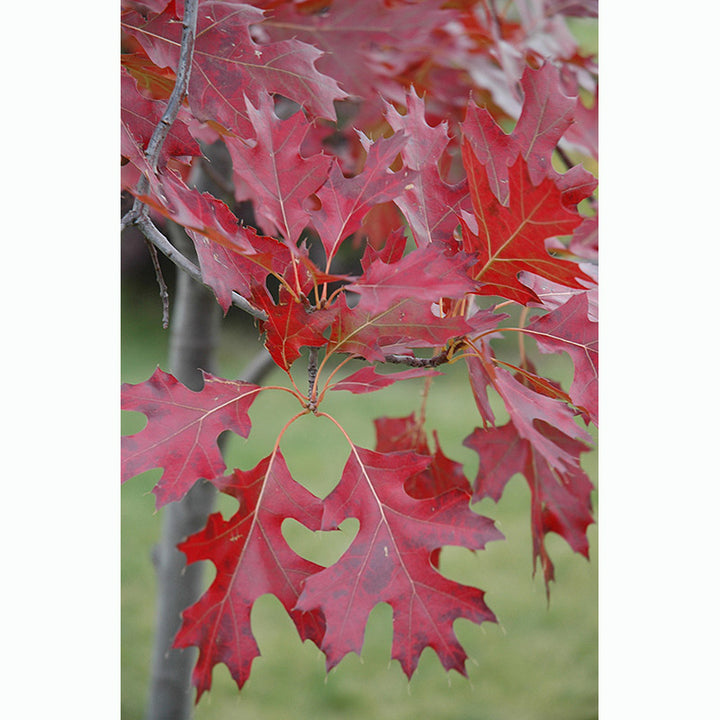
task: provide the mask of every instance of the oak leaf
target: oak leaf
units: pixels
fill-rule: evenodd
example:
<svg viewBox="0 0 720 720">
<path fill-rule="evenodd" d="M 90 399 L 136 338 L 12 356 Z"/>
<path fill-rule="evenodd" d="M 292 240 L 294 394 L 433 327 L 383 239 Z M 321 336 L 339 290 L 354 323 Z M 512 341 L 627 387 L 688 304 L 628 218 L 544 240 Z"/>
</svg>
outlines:
<svg viewBox="0 0 720 720">
<path fill-rule="evenodd" d="M 301 155 L 300 147 L 310 126 L 302 112 L 297 112 L 285 120 L 280 120 L 274 112 L 274 102 L 268 94 L 260 94 L 258 108 L 248 101 L 247 110 L 254 136 L 247 140 L 230 137 L 226 138 L 226 144 L 232 160 L 236 187 L 243 184 L 247 185 L 259 223 L 268 233 L 275 232 L 281 234 L 291 248 L 295 247 L 302 231 L 308 223 L 309 213 L 304 204 L 308 197 L 318 189 L 326 179 L 333 158 L 327 155 L 317 154 L 306 158 Z"/>
<path fill-rule="evenodd" d="M 587 412 L 593 422 L 598 423 L 598 369 L 599 361 L 598 338 L 598 323 L 589 319 L 587 297 L 581 293 L 574 296 L 551 312 L 535 319 L 527 327 L 527 331 L 536 341 L 541 352 L 548 353 L 566 352 L 573 360 L 574 374 L 569 394 L 574 404 Z"/>
<path fill-rule="evenodd" d="M 121 72 L 121 154 L 137 165 L 140 170 L 144 170 L 145 166 L 143 154 L 154 131 L 166 108 L 166 103 L 147 97 L 141 93 L 134 78 L 122 67 Z M 188 119 L 181 109 L 180 118 L 173 124 L 161 149 L 160 160 L 162 165 L 169 156 L 197 156 L 201 154 L 198 144 L 192 137 L 182 119 Z"/>
<path fill-rule="evenodd" d="M 509 189 L 508 204 L 504 205 L 498 200 L 492 189 L 486 168 L 480 163 L 469 145 L 463 145 L 463 161 L 467 172 L 474 215 L 463 214 L 461 220 L 464 250 L 469 253 L 476 253 L 479 259 L 470 271 L 472 277 L 485 284 L 478 292 L 484 295 L 497 295 L 523 304 L 538 300 L 537 295 L 518 280 L 518 272 L 527 271 L 569 287 L 586 288 L 579 280 L 593 281 L 575 263 L 551 256 L 546 247 L 546 241 L 554 237 L 568 235 L 583 221 L 580 215 L 569 210 L 563 202 L 561 192 L 551 179 L 545 178 L 537 185 L 533 185 L 526 161 L 519 155 L 508 169 Z"/>
<path fill-rule="evenodd" d="M 122 438 L 122 482 L 141 472 L 159 467 L 165 470 L 153 490 L 158 508 L 169 502 L 181 499 L 200 477 L 211 480 L 225 471 L 226 466 L 217 443 L 218 436 L 225 430 L 230 430 L 244 438 L 248 437 L 251 427 L 248 411 L 261 388 L 253 384 L 224 380 L 203 371 L 204 388 L 198 392 L 189 389 L 170 374 L 158 368 L 147 381 L 136 384 L 122 384 L 122 409 L 140 412 L 147 416 L 148 424 L 142 431 Z"/>
<path fill-rule="evenodd" d="M 307 611 L 320 610 L 326 621 L 326 630 L 321 647 L 327 658 L 327 669 L 334 667 L 349 652 L 360 653 L 368 614 L 378 602 L 386 602 L 393 608 L 393 635 L 392 658 L 397 659 L 406 675 L 412 676 L 424 647 L 434 648 L 446 670 L 453 669 L 464 675 L 466 654 L 453 632 L 453 621 L 462 617 L 477 623 L 497 620 L 486 604 L 481 590 L 446 579 L 431 565 L 431 553 L 444 546 L 457 545 L 477 550 L 484 548 L 486 543 L 503 537 L 491 521 L 470 511 L 468 493 L 454 489 L 430 499 L 414 499 L 405 491 L 404 484 L 409 477 L 427 467 L 431 458 L 411 452 L 378 453 L 353 445 L 339 484 L 324 501 L 322 529 L 336 529 L 345 518 L 356 517 L 361 527 L 353 542 L 336 564 L 314 575 L 306 581 L 296 608 Z"/>
<path fill-rule="evenodd" d="M 287 296 L 287 292 L 282 292 L 279 303 L 274 303 L 264 287 L 254 286 L 252 294 L 252 302 L 267 313 L 268 319 L 260 322 L 260 330 L 266 333 L 266 347 L 277 365 L 285 370 L 289 369 L 292 364 L 300 355 L 300 348 L 305 346 L 312 347 L 322 347 L 329 341 L 322 335 L 332 322 L 338 310 L 336 306 L 316 310 L 312 310 L 301 303 Z"/>
<path fill-rule="evenodd" d="M 474 486 L 473 500 L 489 497 L 498 502 L 507 483 L 515 473 L 523 473 L 531 491 L 531 522 L 534 564 L 540 560 L 548 593 L 550 581 L 554 580 L 554 568 L 545 544 L 546 535 L 552 531 L 562 537 L 574 551 L 584 556 L 589 557 L 587 527 L 593 523 L 591 497 L 593 486 L 580 466 L 580 454 L 589 450 L 586 445 L 549 427 L 544 430 L 551 440 L 576 460 L 570 469 L 562 470 L 550 463 L 536 451 L 532 444 L 518 433 L 512 422 L 499 427 L 477 428 L 462 442 L 465 446 L 476 451 L 480 458 L 478 471 Z"/>
<path fill-rule="evenodd" d="M 221 491 L 236 498 L 241 503 L 236 513 L 226 521 L 219 512 L 210 516 L 205 528 L 180 544 L 179 549 L 186 554 L 188 564 L 208 559 L 215 565 L 216 575 L 210 587 L 199 601 L 183 612 L 182 626 L 175 639 L 174 648 L 197 646 L 200 651 L 193 673 L 193 682 L 197 689 L 196 701 L 210 688 L 213 666 L 224 662 L 240 689 L 248 678 L 252 661 L 260 654 L 251 629 L 251 610 L 256 599 L 267 593 L 275 595 L 289 614 L 302 640 L 309 639 L 319 645 L 324 632 L 323 618 L 318 611 L 304 612 L 294 609 L 305 579 L 324 568 L 297 555 L 286 542 L 280 529 L 285 518 L 297 520 L 310 530 L 320 530 L 322 506 L 320 501 L 292 478 L 280 450 L 276 450 L 250 471 L 234 470 L 233 474 L 212 480 Z"/>
<path fill-rule="evenodd" d="M 401 152 L 406 166 L 418 173 L 413 182 L 408 184 L 395 202 L 405 216 L 412 231 L 416 243 L 420 248 L 433 241 L 451 237 L 458 223 L 457 216 L 469 197 L 466 179 L 454 185 L 447 184 L 440 175 L 439 164 L 450 140 L 446 121 L 432 128 L 425 120 L 425 104 L 412 87 L 406 98 L 407 111 L 403 116 L 390 104 L 386 111 L 386 119 L 395 132 L 404 132 L 408 139 Z"/>
<path fill-rule="evenodd" d="M 356 394 L 360 394 L 377 391 L 385 388 L 398 381 L 443 374 L 438 371 L 428 368 L 412 368 L 408 370 L 387 374 L 379 374 L 372 365 L 361 369 L 340 381 L 330 386 L 328 390 L 339 391 L 344 390 Z"/>
<path fill-rule="evenodd" d="M 551 160 L 559 140 L 571 126 L 576 108 L 576 98 L 566 95 L 563 90 L 559 70 L 550 63 L 546 63 L 538 70 L 526 66 L 520 83 L 524 97 L 521 114 L 513 131 L 508 135 L 501 129 L 487 110 L 479 107 L 473 102 L 469 103 L 465 120 L 462 124 L 463 142 L 470 145 L 479 163 L 486 168 L 488 185 L 501 204 L 507 205 L 511 189 L 511 182 L 508 169 L 518 155 L 526 162 L 529 176 L 533 185 L 548 177 L 559 183 L 564 182 L 566 191 L 569 185 L 582 187 L 585 193 L 580 199 L 590 194 L 597 183 L 594 177 L 580 166 L 575 167 L 571 176 L 562 180 L 564 176 L 554 170 Z M 566 201 L 570 204 L 570 197 L 564 197 Z"/>
<path fill-rule="evenodd" d="M 262 44 L 253 39 L 250 28 L 266 19 L 263 11 L 248 4 L 219 0 L 201 2 L 198 14 L 195 46 L 188 90 L 188 102 L 195 117 L 201 121 L 211 120 L 231 133 L 243 137 L 252 133 L 252 126 L 248 118 L 245 97 L 257 105 L 260 95 L 267 92 L 278 93 L 303 105 L 314 115 L 331 120 L 336 119 L 333 101 L 347 97 L 333 78 L 318 72 L 314 64 L 322 54 L 320 50 L 294 39 Z M 161 14 L 146 19 L 134 11 L 125 11 L 122 16 L 123 29 L 137 39 L 154 63 L 160 68 L 169 67 L 176 71 L 179 60 L 182 25 L 174 10 L 175 4 L 171 2 Z"/>
<path fill-rule="evenodd" d="M 344 176 L 337 162 L 333 163 L 327 180 L 316 194 L 322 207 L 311 214 L 311 222 L 317 231 L 325 250 L 328 267 L 342 242 L 361 227 L 362 220 L 371 208 L 380 203 L 392 200 L 402 192 L 403 188 L 414 180 L 416 173 L 405 168 L 391 173 L 390 168 L 407 140 L 402 133 L 397 133 L 390 138 L 381 138 L 373 142 L 363 135 L 361 137 L 367 156 L 363 170 L 350 179 Z"/>
</svg>

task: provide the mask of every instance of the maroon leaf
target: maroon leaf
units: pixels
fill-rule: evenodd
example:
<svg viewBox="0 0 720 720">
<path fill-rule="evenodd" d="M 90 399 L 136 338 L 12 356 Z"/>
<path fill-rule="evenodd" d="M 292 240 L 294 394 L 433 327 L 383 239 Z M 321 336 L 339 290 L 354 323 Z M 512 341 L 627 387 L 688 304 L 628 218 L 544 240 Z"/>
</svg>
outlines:
<svg viewBox="0 0 720 720">
<path fill-rule="evenodd" d="M 195 189 L 191 189 L 175 173 L 167 171 L 150 177 L 150 195 L 139 197 L 145 203 L 166 217 L 187 229 L 208 237 L 212 241 L 234 252 L 255 255 L 256 251 L 251 244 L 247 233 L 240 230 L 238 220 L 225 203 L 208 193 L 201 193 Z"/>
<path fill-rule="evenodd" d="M 415 368 L 390 374 L 378 374 L 373 366 L 368 366 L 357 371 L 346 378 L 332 385 L 329 389 L 337 391 L 345 390 L 355 394 L 359 394 L 377 391 L 389 386 L 398 381 L 443 374 L 439 371 L 428 368 Z"/>
<path fill-rule="evenodd" d="M 470 380 L 477 405 L 485 424 L 494 424 L 495 418 L 488 397 L 487 388 L 491 387 L 499 394 L 519 435 L 530 442 L 534 451 L 543 457 L 553 467 L 563 470 L 577 469 L 578 456 L 566 451 L 563 443 L 557 444 L 554 440 L 555 434 L 546 432 L 546 426 L 554 427 L 557 433 L 567 437 L 585 441 L 591 440 L 589 434 L 576 423 L 574 413 L 561 398 L 561 392 L 551 392 L 547 385 L 528 383 L 529 387 L 502 367 L 496 366 L 492 352 L 484 345 L 480 345 L 483 355 L 466 358 Z"/>
<path fill-rule="evenodd" d="M 214 292 L 225 313 L 232 303 L 232 292 L 235 291 L 244 297 L 250 298 L 254 287 L 264 286 L 267 276 L 271 273 L 281 276 L 291 259 L 290 251 L 285 244 L 274 238 L 258 235 L 253 228 L 239 226 L 235 235 L 243 238 L 242 247 L 250 246 L 256 250 L 257 254 L 239 253 L 215 242 L 205 235 L 192 230 L 188 230 L 196 250 L 203 280 Z"/>
<path fill-rule="evenodd" d="M 450 340 L 467 334 L 472 328 L 461 316 L 445 317 L 433 311 L 433 304 L 427 301 L 419 302 L 412 297 L 401 298 L 383 310 L 376 312 L 364 308 L 362 302 L 350 310 L 344 296 L 338 300 L 338 314 L 332 327 L 330 350 L 359 355 L 369 361 L 384 360 L 385 354 L 406 352 L 411 348 L 441 348 Z"/>
<path fill-rule="evenodd" d="M 497 295 L 525 304 L 532 300 L 537 301 L 537 296 L 518 280 L 518 272 L 527 271 L 569 287 L 584 288 L 580 280 L 593 281 L 575 263 L 551 256 L 546 248 L 546 239 L 570 234 L 583 220 L 578 214 L 567 209 L 562 200 L 561 192 L 553 181 L 547 178 L 536 186 L 532 184 L 525 161 L 519 156 L 508 170 L 510 192 L 507 207 L 501 204 L 492 190 L 486 169 L 481 165 L 468 145 L 463 146 L 463 160 L 468 174 L 474 217 L 463 216 L 463 246 L 466 252 L 476 252 L 480 258 L 471 271 L 472 277 L 483 282 L 480 294 Z"/>
<path fill-rule="evenodd" d="M 267 333 L 266 346 L 277 365 L 287 371 L 300 354 L 300 348 L 304 346 L 319 347 L 325 345 L 328 341 L 322 334 L 332 322 L 337 312 L 335 307 L 311 311 L 301 303 L 287 297 L 286 293 L 278 304 L 273 303 L 264 288 L 255 287 L 251 298 L 256 305 L 267 313 L 268 319 L 260 323 L 261 330 Z"/>
<path fill-rule="evenodd" d="M 211 684 L 213 666 L 224 662 L 240 689 L 248 678 L 252 661 L 260 654 L 251 629 L 251 610 L 256 599 L 267 593 L 275 595 L 292 618 L 302 640 L 309 639 L 319 645 L 324 631 L 323 618 L 318 611 L 304 612 L 294 609 L 305 580 L 323 568 L 295 554 L 282 535 L 281 526 L 284 519 L 293 518 L 312 530 L 320 529 L 322 506 L 318 499 L 293 480 L 281 452 L 277 450 L 249 471 L 235 470 L 231 475 L 213 480 L 219 488 L 239 501 L 240 507 L 230 520 L 224 520 L 220 512 L 211 515 L 205 528 L 178 545 L 189 563 L 210 559 L 215 566 L 216 574 L 212 584 L 201 599 L 184 612 L 182 626 L 175 639 L 174 646 L 180 648 L 195 646 L 201 650 L 193 672 L 193 682 L 197 690 L 196 703 Z"/>
<path fill-rule="evenodd" d="M 564 94 L 558 69 L 550 63 L 545 63 L 539 70 L 526 67 L 521 82 L 524 98 L 522 112 L 515 128 L 509 136 L 504 133 L 487 110 L 479 108 L 473 103 L 468 104 L 467 116 L 462 126 L 464 142 L 470 145 L 479 163 L 486 168 L 488 186 L 502 205 L 507 205 L 510 193 L 509 169 L 519 154 L 526 161 L 530 180 L 534 186 L 548 176 L 556 181 L 562 176 L 552 168 L 551 157 L 559 140 L 571 125 L 576 106 L 576 98 Z M 597 183 L 592 175 L 578 166 L 575 185 L 588 186 L 590 193 Z"/>
<path fill-rule="evenodd" d="M 145 170 L 144 163 L 137 160 L 143 158 L 143 154 L 158 122 L 164 113 L 167 103 L 149 98 L 141 94 L 134 79 L 125 69 L 121 67 L 121 96 L 122 100 L 121 115 L 121 154 L 137 165 L 140 170 Z M 187 111 L 180 110 L 180 119 L 173 124 L 161 149 L 160 161 L 162 165 L 171 156 L 196 156 L 201 154 L 198 144 L 191 136 L 182 118 L 187 121 Z"/>
<path fill-rule="evenodd" d="M 388 3 L 383 0 L 334 0 L 320 6 L 322 11 L 313 13 L 298 7 L 296 3 L 282 3 L 263 25 L 272 39 L 297 38 L 322 50 L 324 54 L 318 59 L 317 68 L 339 80 L 345 92 L 363 97 L 373 96 L 376 90 L 387 89 L 387 79 L 400 72 L 430 47 L 432 30 L 454 18 L 454 11 L 440 9 L 441 0 L 425 0 L 421 3 Z"/>
<path fill-rule="evenodd" d="M 147 381 L 137 384 L 123 384 L 122 389 L 122 409 L 141 412 L 147 416 L 148 424 L 140 433 L 122 437 L 122 478 L 124 482 L 138 473 L 158 467 L 165 468 L 161 478 L 153 489 L 158 508 L 169 502 L 181 499 L 199 478 L 212 479 L 223 473 L 226 467 L 216 441 L 222 431 L 230 430 L 247 439 L 251 428 L 248 411 L 261 388 L 252 384 L 224 380 L 203 372 L 204 388 L 198 392 L 190 390 L 169 374 L 158 368 Z"/>
<path fill-rule="evenodd" d="M 401 193 L 404 187 L 413 182 L 416 174 L 408 169 L 391 172 L 390 168 L 406 141 L 403 133 L 397 133 L 388 139 L 382 138 L 373 143 L 361 135 L 367 157 L 363 171 L 352 178 L 345 178 L 337 163 L 333 164 L 327 181 L 316 194 L 323 207 L 312 213 L 312 223 L 320 236 L 329 266 L 342 241 L 358 230 L 364 217 L 371 207 L 393 199 Z"/>
<path fill-rule="evenodd" d="M 548 533 L 553 532 L 561 536 L 574 551 L 588 558 L 589 550 L 586 528 L 593 523 L 590 495 L 593 487 L 580 465 L 580 454 L 588 450 L 587 446 L 549 427 L 545 428 L 549 439 L 575 460 L 571 469 L 563 472 L 543 458 L 527 440 L 521 437 L 513 424 L 509 423 L 499 428 L 477 429 L 462 442 L 465 446 L 478 452 L 480 460 L 474 488 L 473 500 L 489 497 L 498 502 L 507 483 L 515 473 L 523 473 L 531 490 L 531 523 L 533 542 L 533 558 L 535 563 L 540 560 L 548 593 L 550 581 L 554 580 L 554 567 L 544 544 Z"/>
<path fill-rule="evenodd" d="M 405 489 L 409 495 L 417 499 L 431 498 L 440 495 L 449 490 L 455 489 L 470 493 L 470 485 L 464 473 L 463 465 L 445 456 L 441 449 L 436 430 L 433 434 L 436 448 L 435 453 L 431 452 L 421 420 L 412 413 L 410 416 L 397 418 L 382 417 L 374 420 L 376 435 L 376 451 L 384 453 L 411 450 L 421 455 L 432 456 L 428 466 L 406 480 Z M 433 564 L 437 567 L 438 563 L 433 560 Z"/>
<path fill-rule="evenodd" d="M 567 352 L 573 360 L 574 375 L 569 394 L 574 404 L 587 411 L 593 422 L 598 423 L 598 323 L 588 319 L 588 302 L 584 294 L 579 294 L 570 298 L 566 303 L 544 316 L 535 319 L 528 325 L 527 330 L 536 340 L 541 351 L 547 353 Z"/>
<path fill-rule="evenodd" d="M 463 181 L 455 185 L 449 185 L 441 178 L 438 164 L 450 140 L 447 131 L 447 122 L 432 128 L 425 121 L 425 106 L 412 87 L 407 97 L 407 112 L 403 117 L 390 105 L 386 112 L 386 117 L 393 130 L 406 133 L 408 140 L 401 152 L 406 167 L 419 172 L 414 181 L 404 188 L 402 193 L 395 201 L 406 217 L 418 246 L 424 246 L 432 241 L 450 238 L 458 223 L 457 216 L 468 196 L 467 181 Z"/>
<path fill-rule="evenodd" d="M 450 544 L 481 550 L 487 542 L 503 538 L 491 521 L 472 512 L 468 506 L 469 495 L 454 489 L 432 499 L 416 499 L 409 496 L 403 487 L 407 478 L 427 467 L 430 458 L 412 452 L 376 453 L 353 445 L 339 484 L 324 502 L 322 529 L 335 529 L 346 517 L 356 517 L 360 524 L 359 532 L 349 548 L 336 564 L 306 580 L 297 608 L 308 611 L 320 610 L 326 621 L 326 632 L 321 646 L 327 657 L 327 668 L 333 668 L 349 651 L 360 654 L 367 617 L 377 602 L 388 602 L 393 610 L 393 659 L 397 659 L 408 677 L 412 676 L 424 647 L 433 647 L 444 667 L 466 675 L 464 664 L 466 656 L 453 631 L 453 622 L 460 617 L 479 623 L 496 619 L 485 603 L 483 591 L 445 579 L 431 564 L 430 557 L 436 549 Z"/>
<path fill-rule="evenodd" d="M 243 137 L 252 132 L 252 126 L 248 119 L 245 97 L 257 106 L 261 93 L 274 92 L 294 100 L 314 114 L 331 120 L 335 119 L 334 101 L 346 96 L 335 80 L 318 72 L 314 64 L 322 54 L 319 50 L 295 39 L 263 44 L 258 43 L 251 37 L 250 26 L 263 22 L 265 12 L 248 4 L 210 0 L 200 5 L 188 96 L 190 108 L 200 121 L 210 120 Z M 122 15 L 124 29 L 138 40 L 157 67 L 177 68 L 182 27 L 171 3 L 162 13 L 145 20 L 138 12 L 128 11 Z"/>
<path fill-rule="evenodd" d="M 260 94 L 258 108 L 249 103 L 247 107 L 249 120 L 253 128 L 254 134 L 253 142 L 231 137 L 225 140 L 231 156 L 237 185 L 247 184 L 259 223 L 263 226 L 282 235 L 290 247 L 295 247 L 302 231 L 308 223 L 309 214 L 304 205 L 306 199 L 322 185 L 326 178 L 332 161 L 332 157 L 318 154 L 305 158 L 300 155 L 300 147 L 310 126 L 301 111 L 282 121 L 276 116 L 272 99 L 266 94 Z"/>
<path fill-rule="evenodd" d="M 418 248 L 392 264 L 387 264 L 378 259 L 371 263 L 360 278 L 346 287 L 347 290 L 360 293 L 360 306 L 368 312 L 379 313 L 401 301 L 410 297 L 417 301 L 436 301 L 443 297 L 458 298 L 476 289 L 477 285 L 469 279 L 467 270 L 472 264 L 472 258 L 457 254 L 451 257 L 445 253 L 442 244 L 435 243 L 424 247 Z"/>
</svg>

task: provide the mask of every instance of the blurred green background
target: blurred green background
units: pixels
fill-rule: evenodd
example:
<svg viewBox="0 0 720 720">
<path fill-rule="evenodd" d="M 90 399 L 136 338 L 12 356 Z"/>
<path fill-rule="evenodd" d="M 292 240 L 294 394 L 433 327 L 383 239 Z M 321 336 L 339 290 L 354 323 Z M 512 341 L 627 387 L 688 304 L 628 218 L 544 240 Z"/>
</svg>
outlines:
<svg viewBox="0 0 720 720">
<path fill-rule="evenodd" d="M 361 659 L 351 653 L 327 676 L 322 653 L 311 643 L 302 644 L 277 599 L 267 595 L 256 602 L 251 618 L 261 655 L 254 663 L 250 679 L 240 694 L 224 666 L 215 667 L 212 690 L 202 698 L 194 713 L 197 720 L 228 718 L 325 718 L 399 720 L 421 717 L 442 720 L 590 720 L 597 717 L 597 526 L 589 528 L 591 559 L 589 563 L 554 535 L 547 542 L 557 570 L 548 608 L 540 570 L 533 580 L 528 487 L 523 477 L 514 477 L 498 505 L 489 500 L 476 504 L 473 509 L 494 519 L 507 538 L 476 554 L 456 547 L 442 550 L 441 570 L 452 579 L 482 588 L 501 624 L 477 626 L 462 619 L 455 623 L 456 632 L 469 655 L 467 680 L 455 672 L 445 673 L 433 651 L 427 648 L 410 683 L 395 660 L 391 662 L 391 609 L 382 603 L 370 615 Z M 121 490 L 122 534 L 122 657 L 122 719 L 139 720 L 145 713 L 155 607 L 155 579 L 149 552 L 158 539 L 164 512 L 155 512 L 151 489 L 162 471 L 153 470 L 128 481 Z M 146 380 L 158 364 L 166 370 L 168 331 L 162 331 L 160 302 L 153 285 L 122 284 L 122 381 L 135 382 Z M 292 425 L 280 446 L 294 477 L 322 497 L 337 481 L 348 454 L 347 442 L 328 420 L 307 416 Z M 428 430 L 437 429 L 444 453 L 465 465 L 466 476 L 474 480 L 478 455 L 460 444 L 479 422 L 463 363 L 457 363 L 434 382 L 427 406 Z M 329 392 L 322 408 L 340 421 L 357 444 L 374 448 L 373 417 L 406 415 L 418 410 L 423 380 L 411 380 L 366 396 Z M 280 428 L 297 409 L 297 402 L 285 392 L 263 392 L 252 408 L 253 430 L 249 440 L 238 439 L 228 448 L 228 466 L 248 469 L 270 452 Z M 235 379 L 258 347 L 257 332 L 247 317 L 232 309 L 225 319 L 217 369 L 220 375 Z M 345 533 L 316 535 L 295 527 L 284 527 L 289 541 L 303 554 L 318 562 L 331 562 L 351 540 L 358 523 L 352 519 L 344 524 Z M 534 351 L 533 361 L 569 388 L 573 371 L 567 356 L 544 356 Z M 144 425 L 140 415 L 124 412 L 123 433 L 136 432 Z M 597 487 L 597 454 L 584 455 L 584 467 Z M 501 357 L 511 361 L 517 357 L 517 338 L 508 338 Z M 235 501 L 222 495 L 219 505 L 225 516 L 234 511 Z M 283 372 L 273 373 L 264 384 L 287 384 Z M 301 358 L 295 382 L 305 387 Z M 505 411 L 496 405 L 500 422 Z M 350 362 L 349 371 L 361 367 Z"/>
</svg>

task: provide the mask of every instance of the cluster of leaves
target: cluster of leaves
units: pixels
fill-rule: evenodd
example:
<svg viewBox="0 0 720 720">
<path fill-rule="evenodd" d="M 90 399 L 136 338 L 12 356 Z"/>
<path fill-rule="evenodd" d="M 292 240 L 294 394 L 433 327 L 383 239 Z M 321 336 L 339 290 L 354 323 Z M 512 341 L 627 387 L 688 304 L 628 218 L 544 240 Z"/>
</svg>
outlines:
<svg viewBox="0 0 720 720">
<path fill-rule="evenodd" d="M 170 219 L 185 229 L 196 249 L 200 276 L 226 312 L 234 302 L 254 314 L 271 357 L 288 376 L 288 386 L 264 387 L 205 374 L 201 392 L 191 391 L 159 368 L 146 382 L 123 386 L 123 408 L 147 415 L 145 430 L 123 438 L 123 481 L 151 468 L 164 468 L 154 491 L 158 507 L 182 498 L 201 477 L 240 502 L 231 519 L 213 513 L 204 529 L 180 545 L 190 563 L 209 559 L 218 571 L 207 593 L 184 613 L 176 647 L 198 646 L 200 655 L 193 675 L 199 698 L 210 686 L 213 666 L 224 662 L 241 688 L 259 651 L 249 625 L 254 600 L 270 592 L 282 602 L 302 638 L 316 642 L 332 668 L 350 651 L 360 652 L 367 615 L 379 601 L 393 607 L 393 656 L 410 677 L 425 646 L 435 649 L 444 667 L 465 674 L 465 653 L 452 630 L 454 620 L 496 621 L 482 590 L 449 580 L 439 572 L 439 549 L 452 545 L 478 550 L 503 537 L 491 520 L 471 510 L 470 503 L 488 496 L 498 501 L 510 477 L 520 472 L 530 485 L 533 552 L 548 584 L 554 577 L 545 537 L 556 532 L 578 553 L 588 556 L 587 528 L 592 522 L 591 485 L 580 463 L 591 437 L 583 425 L 597 422 L 597 180 L 570 156 L 597 157 L 596 68 L 593 59 L 582 55 L 567 28 L 566 16 L 595 16 L 597 2 L 511 1 L 502 13 L 484 0 L 269 0 L 245 4 L 234 0 L 202 0 L 193 19 L 189 0 L 123 1 L 122 110 L 123 187 L 137 197 L 130 223 L 142 221 L 151 242 L 159 233 L 148 217 Z M 458 463 L 429 443 L 423 415 L 376 419 L 377 447 L 360 448 L 322 407 L 326 392 L 370 393 L 406 379 L 423 378 L 429 388 L 446 363 L 464 362 L 478 414 L 464 444 L 479 454 L 479 470 L 472 484 Z M 318 498 L 292 478 L 280 448 L 281 435 L 298 417 L 312 413 L 333 422 L 350 449 L 345 469 L 327 498 Z M 262 391 L 290 392 L 300 404 L 267 456 L 250 470 L 228 470 L 216 442 L 222 431 L 251 435 L 250 406 Z M 232 161 L 232 191 L 236 201 L 252 200 L 257 226 L 242 225 L 223 199 L 194 190 L 189 179 L 206 143 L 223 143 Z M 312 531 L 337 529 L 350 516 L 359 520 L 359 532 L 339 561 L 325 568 L 296 555 L 281 534 L 282 521 L 291 517 Z M 546 353 L 568 353 L 575 370 L 569 389 L 540 374 L 523 351 L 516 365 L 496 355 L 493 340 L 514 334 Z M 189 73 L 188 93 L 158 151 L 149 149 L 183 66 Z M 292 373 L 304 352 L 309 358 L 310 390 L 301 392 Z M 352 250 L 362 255 L 359 275 L 342 270 L 341 255 Z M 510 420 L 498 425 L 489 399 L 501 397 Z M 336 372 L 353 358 L 366 364 L 338 382 Z M 378 365 L 407 364 L 402 372 L 378 373 Z M 184 33 L 189 21 L 196 22 L 191 54 Z"/>
</svg>

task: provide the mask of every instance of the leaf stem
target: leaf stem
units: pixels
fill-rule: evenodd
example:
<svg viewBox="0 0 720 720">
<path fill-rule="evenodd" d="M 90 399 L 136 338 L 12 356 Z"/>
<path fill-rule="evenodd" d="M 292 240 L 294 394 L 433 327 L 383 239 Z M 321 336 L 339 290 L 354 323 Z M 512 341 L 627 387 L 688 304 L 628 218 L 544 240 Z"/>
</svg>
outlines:
<svg viewBox="0 0 720 720">
<path fill-rule="evenodd" d="M 519 359 L 519 363 L 520 367 L 525 368 L 527 365 L 527 358 L 525 344 L 525 333 L 519 333 L 518 337 Z M 520 315 L 518 322 L 520 327 L 524 327 L 526 322 L 529 310 L 527 306 L 523 306 Z"/>
<path fill-rule="evenodd" d="M 316 393 L 318 367 L 317 363 L 318 359 L 318 347 L 309 347 L 308 362 L 308 393 L 307 397 L 308 403 L 308 408 L 313 412 L 317 410 Z"/>
<path fill-rule="evenodd" d="M 328 377 L 318 398 L 318 404 L 322 401 L 326 393 L 329 388 L 330 383 L 333 377 L 345 364 L 354 359 L 358 356 L 350 355 L 338 364 L 338 366 L 332 371 Z"/>
<path fill-rule="evenodd" d="M 165 282 L 159 262 L 156 248 L 151 241 L 146 239 L 146 243 L 152 260 L 156 278 L 159 288 L 163 311 L 162 316 L 162 327 L 166 330 L 169 325 L 169 296 L 167 286 Z"/>
</svg>

